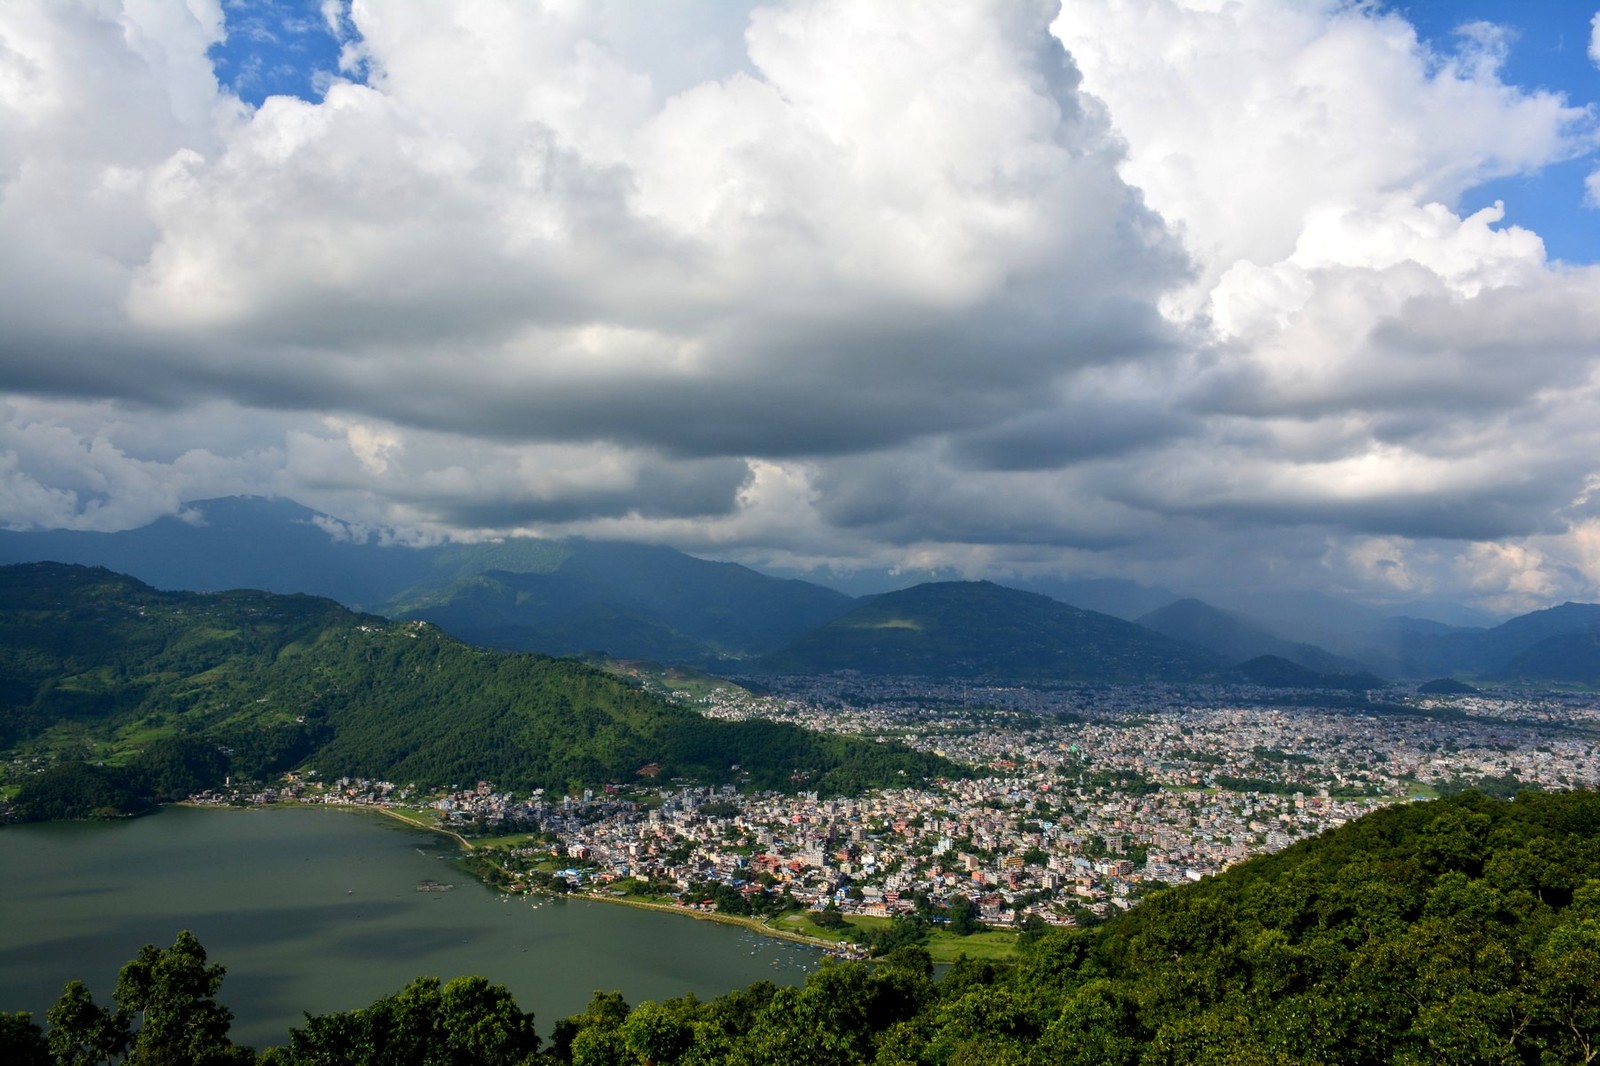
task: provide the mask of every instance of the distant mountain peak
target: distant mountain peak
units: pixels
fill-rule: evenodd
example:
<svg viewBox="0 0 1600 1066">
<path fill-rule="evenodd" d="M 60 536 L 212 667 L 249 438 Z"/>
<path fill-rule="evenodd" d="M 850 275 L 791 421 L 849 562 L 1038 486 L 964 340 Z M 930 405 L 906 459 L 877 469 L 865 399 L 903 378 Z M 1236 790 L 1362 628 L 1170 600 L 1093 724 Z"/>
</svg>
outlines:
<svg viewBox="0 0 1600 1066">
<path fill-rule="evenodd" d="M 1177 642 L 1130 622 L 1070 606 L 1046 596 L 981 580 L 933 582 L 875 596 L 786 648 L 754 664 L 754 672 L 822 674 L 845 670 L 881 675 L 1067 680 L 1089 682 L 1197 679 L 1219 665 L 1199 648 Z"/>
<path fill-rule="evenodd" d="M 322 514 L 286 497 L 253 495 L 235 496 L 206 498 L 187 501 L 181 505 L 178 517 L 188 514 L 207 520 L 223 518 L 255 516 L 279 519 L 286 517 L 293 518 L 310 518 Z"/>
</svg>

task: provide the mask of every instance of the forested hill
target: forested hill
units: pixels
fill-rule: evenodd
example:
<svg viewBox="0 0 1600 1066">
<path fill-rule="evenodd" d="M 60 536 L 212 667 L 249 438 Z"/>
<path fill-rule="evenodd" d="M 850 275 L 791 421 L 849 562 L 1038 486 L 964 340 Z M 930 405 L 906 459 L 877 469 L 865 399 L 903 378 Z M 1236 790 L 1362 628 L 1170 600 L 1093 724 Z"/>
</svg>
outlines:
<svg viewBox="0 0 1600 1066">
<path fill-rule="evenodd" d="M 822 1064 L 826 1066 L 1221 1066 L 1311 1063 L 1338 1066 L 1439 1063 L 1541 1064 L 1593 1062 L 1600 1040 L 1600 795 L 1525 793 L 1512 802 L 1466 793 L 1448 800 L 1390 807 L 1278 854 L 1249 861 L 1212 880 L 1159 892 L 1125 915 L 1094 929 L 1035 933 L 1015 965 L 961 960 L 936 980 L 926 951 L 900 947 L 881 965 L 826 965 L 798 989 L 763 982 L 705 1003 L 692 997 L 628 1006 L 616 993 L 597 993 L 586 1012 L 551 1025 L 544 1041 L 505 990 L 477 979 L 419 980 L 364 1009 L 312 1017 L 259 1060 L 281 1066 L 403 1066 L 461 1062 L 562 1066 L 674 1066 Z M 216 1020 L 220 970 L 206 970 L 203 949 L 185 933 L 170 951 L 147 947 L 119 980 L 115 1015 L 89 1002 L 83 986 L 70 984 L 52 1015 L 54 1058 L 30 1020 L 0 1015 L 0 1050 L 25 1063 L 101 1061 L 72 1054 L 124 1038 L 115 1031 L 149 1001 L 144 1028 L 133 1034 L 136 1061 L 161 1061 L 162 1041 L 190 1033 L 186 1061 L 253 1061 L 249 1052 L 227 1046 L 226 1025 L 176 1024 L 186 1019 Z M 212 979 L 173 989 L 171 976 L 198 970 Z M 187 968 L 151 966 L 171 957 L 189 962 Z M 150 997 L 148 971 L 164 995 Z"/>
<path fill-rule="evenodd" d="M 557 790 L 641 781 L 642 769 L 657 777 L 842 792 L 958 771 L 951 763 L 898 748 L 760 722 L 732 723 L 706 719 L 573 661 L 472 649 L 427 624 L 353 614 L 329 600 L 246 591 L 211 594 L 162 592 L 102 569 L 52 564 L 0 567 L 0 748 L 104 760 L 111 769 L 68 760 L 52 774 L 30 777 L 18 808 L 47 815 L 126 806 L 219 783 L 224 772 L 254 776 L 304 764 L 329 777 L 352 775 L 430 786 L 490 779 L 500 788 Z"/>
<path fill-rule="evenodd" d="M 1224 664 L 1209 652 L 1117 618 L 1075 608 L 1044 596 L 981 581 L 928 583 L 874 597 L 788 646 L 749 665 L 750 673 L 815 674 L 847 669 L 875 675 L 917 675 L 935 677 L 980 677 L 1103 683 L 1157 680 L 1190 681 L 1212 676 Z"/>
</svg>

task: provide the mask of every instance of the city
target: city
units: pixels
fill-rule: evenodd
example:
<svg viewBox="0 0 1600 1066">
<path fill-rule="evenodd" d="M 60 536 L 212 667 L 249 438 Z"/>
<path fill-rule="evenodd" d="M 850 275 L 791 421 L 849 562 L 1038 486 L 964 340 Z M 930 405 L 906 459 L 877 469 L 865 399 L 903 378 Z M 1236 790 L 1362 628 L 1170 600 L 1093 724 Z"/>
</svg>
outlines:
<svg viewBox="0 0 1600 1066">
<path fill-rule="evenodd" d="M 974 776 L 853 797 L 741 792 L 732 766 L 727 784 L 620 783 L 580 795 L 515 797 L 484 781 L 431 798 L 387 782 L 292 775 L 279 788 L 242 796 L 237 790 L 194 797 L 199 803 L 290 800 L 397 808 L 427 804 L 437 824 L 470 837 L 533 831 L 520 846 L 496 851 L 507 890 L 520 893 L 539 883 L 611 896 L 648 891 L 706 909 L 728 907 L 699 898 L 708 885 L 726 885 L 745 898 L 776 894 L 801 907 L 879 918 L 970 899 L 983 923 L 1022 926 L 1032 915 L 1055 925 L 1092 922 L 1129 907 L 1152 888 L 1201 879 L 1255 854 L 1276 851 L 1382 806 L 1473 786 L 1503 794 L 1522 788 L 1594 788 L 1600 781 L 1600 703 L 1586 695 L 1503 693 L 1393 702 L 1386 692 L 1367 705 L 1325 706 L 1327 694 L 1304 693 L 1299 703 L 1263 690 L 1172 687 L 1055 689 L 834 675 L 791 679 L 761 697 L 729 685 L 702 695 L 667 694 L 713 718 L 763 718 L 905 743 L 971 766 Z"/>
</svg>

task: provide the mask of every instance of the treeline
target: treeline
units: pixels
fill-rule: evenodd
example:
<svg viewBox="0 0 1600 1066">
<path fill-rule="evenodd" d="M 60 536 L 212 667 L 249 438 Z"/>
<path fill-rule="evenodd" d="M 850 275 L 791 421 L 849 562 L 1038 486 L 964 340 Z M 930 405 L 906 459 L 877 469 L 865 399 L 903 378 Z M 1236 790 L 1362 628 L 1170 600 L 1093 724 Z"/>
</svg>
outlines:
<svg viewBox="0 0 1600 1066">
<path fill-rule="evenodd" d="M 24 817 L 50 818 L 130 811 L 221 783 L 224 774 L 253 780 L 304 764 L 330 778 L 347 775 L 432 787 L 489 779 L 504 789 L 567 791 L 660 778 L 839 794 L 965 772 L 945 760 L 898 746 L 811 732 L 782 723 L 713 721 L 575 661 L 471 648 L 422 623 L 393 623 L 311 597 L 245 592 L 211 595 L 159 592 L 108 571 L 48 564 L 0 568 L 0 728 L 9 742 L 65 754 L 50 772 L 25 778 L 18 809 Z M 74 760 L 86 737 L 125 749 L 99 765 Z"/>
<path fill-rule="evenodd" d="M 156 738 L 121 766 L 67 759 L 23 780 L 16 801 L 17 818 L 23 821 L 122 817 L 224 785 L 230 776 L 256 780 L 289 769 L 309 755 L 330 733 L 321 722 L 302 722 L 260 727 L 236 727 L 203 735 L 183 734 Z"/>
<path fill-rule="evenodd" d="M 914 946 L 892 950 L 882 964 L 827 964 L 798 988 L 760 983 L 705 1003 L 691 996 L 629 1007 L 616 993 L 597 994 L 585 1013 L 555 1023 L 545 1044 L 503 990 L 481 983 L 420 981 L 364 1010 L 314 1017 L 258 1061 L 281 1064 L 374 1064 L 539 1063 L 551 1066 L 778 1066 L 1088 1064 L 1098 1066 L 1314 1063 L 1457 1063 L 1536 1064 L 1592 1061 L 1600 1044 L 1600 795 L 1524 793 L 1508 802 L 1469 792 L 1446 800 L 1388 808 L 1275 855 L 1249 861 L 1210 881 L 1157 893 L 1129 913 L 1095 928 L 1034 936 L 1014 965 L 961 960 L 936 980 L 926 951 Z M 50 1013 L 48 1036 L 24 1016 L 9 1016 L 0 1027 L 0 1062 L 95 1063 L 95 1048 L 127 1048 L 127 1062 L 237 1062 L 215 1020 L 213 985 L 192 976 L 186 993 L 123 1003 L 122 981 L 115 1011 L 93 1006 L 74 985 Z M 189 1048 L 189 1059 L 146 1057 L 138 1049 L 147 1029 L 153 1041 L 177 1031 L 211 1033 L 212 1049 Z M 177 1026 L 150 1012 L 134 1027 L 134 1002 L 158 1002 L 175 1011 L 193 998 L 203 1024 Z M 195 958 L 176 972 L 206 975 L 203 953 L 182 938 L 173 948 Z"/>
<path fill-rule="evenodd" d="M 23 820 L 43 820 L 67 818 L 116 817 L 143 810 L 155 804 L 178 799 L 222 784 L 228 772 L 229 759 L 216 742 L 187 735 L 156 739 L 124 766 L 109 766 L 74 760 L 56 763 L 45 772 L 26 779 L 17 798 L 18 816 Z"/>
</svg>

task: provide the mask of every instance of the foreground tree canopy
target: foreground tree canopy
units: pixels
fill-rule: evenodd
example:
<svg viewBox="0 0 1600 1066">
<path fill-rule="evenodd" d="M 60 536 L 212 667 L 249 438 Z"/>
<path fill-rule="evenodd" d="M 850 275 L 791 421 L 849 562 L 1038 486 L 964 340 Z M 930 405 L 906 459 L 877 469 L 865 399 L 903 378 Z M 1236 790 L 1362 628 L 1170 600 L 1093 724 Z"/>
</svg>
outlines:
<svg viewBox="0 0 1600 1066">
<path fill-rule="evenodd" d="M 553 1066 L 669 1066 L 699 1064 L 1014 1064 L 1461 1063 L 1543 1064 L 1593 1061 L 1600 1050 L 1600 795 L 1524 793 L 1511 802 L 1467 792 L 1444 801 L 1387 808 L 1274 856 L 1249 861 L 1208 882 L 1162 892 L 1103 927 L 1033 936 L 1015 965 L 961 960 L 937 981 L 925 950 L 901 947 L 880 964 L 828 964 L 795 989 L 761 983 L 705 1003 L 691 997 L 630 1007 L 615 993 L 597 993 L 585 1013 L 556 1022 L 545 1044 L 504 989 L 470 977 L 442 984 L 426 977 L 363 1010 L 313 1017 L 258 1061 L 279 1064 L 384 1064 L 549 1063 Z M 82 985 L 73 982 L 49 1014 L 47 1035 L 27 1016 L 0 1015 L 0 1060 L 9 1063 L 201 1063 L 251 1061 L 252 1053 L 228 1044 L 228 1012 L 214 999 L 222 974 L 191 935 L 181 934 L 171 949 L 146 948 L 122 971 L 113 1011 L 96 1006 Z"/>
</svg>

